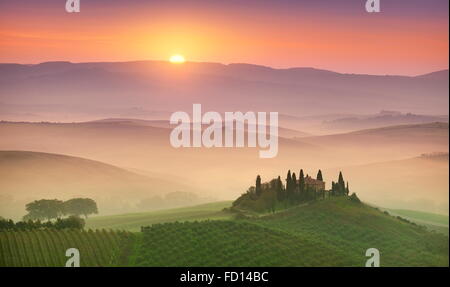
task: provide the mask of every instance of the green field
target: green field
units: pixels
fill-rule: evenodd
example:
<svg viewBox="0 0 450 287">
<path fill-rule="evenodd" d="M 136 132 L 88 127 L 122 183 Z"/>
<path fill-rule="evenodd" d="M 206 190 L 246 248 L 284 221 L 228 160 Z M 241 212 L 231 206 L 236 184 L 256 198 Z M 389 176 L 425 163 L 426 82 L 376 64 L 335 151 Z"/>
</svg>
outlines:
<svg viewBox="0 0 450 287">
<path fill-rule="evenodd" d="M 406 219 L 426 227 L 430 230 L 438 232 L 449 235 L 449 215 L 435 214 L 426 212 L 410 210 L 400 209 L 390 209 L 384 208 L 381 210 L 386 210 L 390 214 L 394 216 L 399 216 Z"/>
<path fill-rule="evenodd" d="M 410 210 L 398 209 L 385 209 L 389 212 L 393 214 L 399 215 L 408 219 L 414 220 L 418 222 L 422 222 L 430 224 L 446 226 L 448 227 L 449 225 L 449 217 L 448 215 L 436 214 L 419 211 Z"/>
<path fill-rule="evenodd" d="M 398 219 L 366 205 L 349 201 L 347 196 L 314 202 L 272 215 L 252 219 L 161 224 L 155 225 L 139 235 L 129 262 L 133 266 L 363 266 L 366 260 L 365 251 L 369 248 L 376 248 L 381 252 L 381 266 L 448 266 L 448 236 L 431 232 L 424 228 Z"/>
<path fill-rule="evenodd" d="M 223 201 L 221 202 L 217 202 L 188 207 L 156 211 L 137 213 L 124 214 L 108 216 L 100 216 L 89 218 L 86 222 L 86 228 L 98 229 L 103 228 L 125 230 L 135 232 L 140 231 L 140 227 L 160 223 L 180 221 L 186 221 L 222 219 L 230 219 L 231 215 L 223 211 L 224 208 L 231 206 L 231 201 Z"/>
<path fill-rule="evenodd" d="M 102 230 L 90 231 L 44 229 L 46 230 L 16 231 L 4 231 L 0 232 L 0 267 L 31 267 L 35 266 L 50 267 L 64 267 L 66 262 L 69 258 L 65 256 L 66 250 L 70 248 L 77 248 L 80 253 L 80 266 L 114 266 L 121 265 L 121 262 L 132 242 L 132 234 L 124 232 L 117 232 Z"/>
<path fill-rule="evenodd" d="M 57 230 L 15 231 L 0 232 L 0 266 L 64 266 L 66 249 L 72 247 L 80 249 L 82 266 L 352 266 L 365 266 L 365 251 L 369 248 L 377 248 L 381 254 L 381 266 L 449 266 L 449 235 L 430 231 L 424 227 L 384 213 L 376 208 L 350 200 L 346 197 L 336 197 L 325 200 L 315 201 L 272 214 L 260 214 L 256 216 L 240 216 L 222 209 L 230 206 L 231 202 L 222 202 L 169 210 L 112 216 L 101 216 L 88 219 L 88 228 L 113 228 L 138 232 L 116 231 L 89 231 Z M 147 226 L 140 232 L 141 226 Z"/>
</svg>

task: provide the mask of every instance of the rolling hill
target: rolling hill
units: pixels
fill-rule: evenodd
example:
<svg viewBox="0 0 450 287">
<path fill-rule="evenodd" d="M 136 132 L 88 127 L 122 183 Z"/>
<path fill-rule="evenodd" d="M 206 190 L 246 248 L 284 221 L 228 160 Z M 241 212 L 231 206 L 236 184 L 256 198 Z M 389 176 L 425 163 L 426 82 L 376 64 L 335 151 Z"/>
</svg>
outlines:
<svg viewBox="0 0 450 287">
<path fill-rule="evenodd" d="M 222 208 L 230 202 L 223 202 L 158 212 L 90 218 L 87 223 L 87 228 L 107 228 L 139 231 L 141 226 L 145 226 L 142 232 L 129 233 L 113 231 L 108 233 L 104 231 L 88 232 L 57 230 L 39 230 L 25 233 L 8 231 L 0 233 L 0 245 L 6 248 L 7 252 L 0 256 L 0 266 L 62 266 L 64 261 L 61 255 L 69 241 L 71 246 L 91 254 L 81 266 L 234 266 L 364 266 L 367 259 L 364 252 L 369 248 L 377 248 L 381 255 L 381 266 L 449 266 L 448 235 L 428 231 L 426 228 L 398 217 L 392 216 L 366 204 L 352 201 L 347 197 L 336 197 L 297 206 L 272 214 L 261 214 L 255 217 L 237 217 Z M 109 249 L 98 242 L 110 241 L 114 235 L 113 248 Z M 30 239 L 31 249 L 24 250 L 19 247 Z M 47 240 L 46 246 L 38 246 L 41 239 Z M 64 244 L 56 244 L 62 240 Z"/>
<path fill-rule="evenodd" d="M 45 198 L 57 198 L 63 200 L 75 197 L 90 197 L 97 201 L 101 214 L 124 212 L 134 210 L 134 205 L 143 199 L 172 192 L 186 190 L 186 185 L 159 178 L 152 178 L 144 176 L 104 163 L 77 157 L 46 153 L 22 151 L 0 151 L 0 195 L 2 199 L 0 213 L 4 217 L 20 217 L 25 214 L 24 205 L 33 200 Z"/>
<path fill-rule="evenodd" d="M 449 182 L 448 174 L 449 170 L 448 154 L 426 155 L 398 160 L 376 162 L 368 164 L 348 166 L 342 166 L 338 168 L 332 168 L 324 170 L 324 174 L 334 174 L 341 170 L 350 181 L 351 190 L 355 191 L 369 202 L 383 207 L 397 209 L 412 209 L 447 215 L 449 210 L 448 200 Z"/>
<path fill-rule="evenodd" d="M 80 267 L 108 267 L 120 265 L 120 261 L 125 249 L 129 246 L 132 241 L 132 234 L 125 232 L 120 232 L 101 230 L 92 231 L 68 230 L 59 230 L 45 229 L 47 230 L 15 231 L 4 231 L 0 232 L 0 244 L 2 252 L 0 252 L 0 267 L 64 267 L 68 258 L 65 251 L 71 248 L 77 248 L 80 253 Z"/>
<path fill-rule="evenodd" d="M 365 251 L 369 248 L 377 248 L 381 254 L 381 266 L 448 266 L 448 236 L 431 232 L 422 227 L 383 213 L 376 209 L 363 204 L 350 201 L 345 196 L 311 203 L 307 205 L 295 207 L 283 212 L 254 219 L 207 221 L 157 224 L 145 229 L 143 233 L 138 235 L 129 263 L 132 266 L 310 266 L 364 266 L 366 260 Z"/>
<path fill-rule="evenodd" d="M 231 201 L 224 201 L 222 202 L 217 202 L 173 209 L 168 209 L 157 211 L 135 213 L 121 214 L 106 216 L 97 216 L 86 219 L 86 228 L 97 229 L 109 229 L 124 230 L 134 232 L 139 232 L 142 226 L 146 226 L 154 224 L 158 224 L 171 222 L 182 221 L 217 220 L 222 219 L 231 219 L 232 215 L 222 210 L 231 205 Z"/>
<path fill-rule="evenodd" d="M 380 113 L 372 115 L 365 115 L 343 116 L 339 118 L 322 121 L 322 127 L 328 131 L 341 132 L 347 132 L 366 129 L 380 128 L 390 126 L 418 124 L 423 124 L 435 122 L 448 122 L 448 116 L 443 116 L 421 115 L 409 113 L 403 113 L 392 111 L 381 111 Z"/>
<path fill-rule="evenodd" d="M 374 113 L 386 108 L 407 112 L 426 114 L 447 114 L 448 100 L 448 70 L 417 77 L 344 74 L 311 68 L 276 69 L 268 67 L 246 64 L 229 64 L 190 62 L 177 66 L 161 61 L 138 61 L 136 62 L 94 62 L 88 63 L 48 62 L 34 65 L 0 64 L 0 102 L 8 106 L 1 113 L 3 119 L 39 119 L 66 120 L 70 121 L 106 117 L 144 117 L 153 116 L 153 111 L 165 111 L 190 110 L 192 103 L 201 103 L 213 110 L 222 112 L 239 110 L 272 111 L 293 115 L 308 115 L 327 114 L 343 111 L 347 113 Z"/>
<path fill-rule="evenodd" d="M 258 154 L 259 148 L 173 148 L 169 143 L 170 128 L 149 126 L 138 121 L 126 122 L 108 122 L 60 123 L 34 123 L 4 122 L 0 123 L 0 133 L 9 135 L 0 141 L 0 150 L 23 150 L 70 155 L 107 163 L 119 167 L 125 167 L 141 171 L 150 177 L 188 186 L 193 188 L 186 190 L 216 200 L 228 200 L 238 196 L 254 183 L 256 172 L 266 179 L 286 174 L 285 166 L 303 168 L 306 173 L 313 174 L 319 169 L 334 171 L 326 172 L 325 179 L 329 188 L 339 169 L 352 166 L 362 166 L 371 163 L 396 161 L 415 157 L 420 154 L 448 150 L 448 123 L 435 123 L 395 126 L 324 136 L 311 136 L 292 139 L 280 137 L 277 157 L 272 159 L 259 159 Z M 380 192 L 369 189 L 366 184 L 374 181 L 363 181 L 375 173 L 369 168 L 362 173 L 358 172 L 347 176 L 351 184 L 360 183 L 352 187 L 356 193 L 365 192 L 364 197 L 377 196 Z M 425 171 L 431 178 L 438 178 L 447 170 L 445 166 L 439 165 Z M 422 191 L 421 203 L 436 201 L 435 190 Z M 387 181 L 382 182 L 387 184 L 383 190 L 393 195 L 397 193 L 404 197 L 403 189 L 397 190 L 398 185 L 389 186 Z M 413 175 L 407 180 L 408 186 L 421 186 L 426 182 Z M 399 208 L 418 209 L 436 212 L 435 207 L 399 206 Z M 151 187 L 158 190 L 166 186 L 158 184 Z M 421 172 L 419 164 L 413 166 L 417 166 L 415 175 Z M 381 206 L 397 207 L 384 202 Z M 391 175 L 396 174 L 394 167 Z M 448 195 L 443 199 L 448 202 Z M 173 191 L 186 189 L 177 188 Z M 214 185 L 214 189 L 209 188 Z"/>
</svg>

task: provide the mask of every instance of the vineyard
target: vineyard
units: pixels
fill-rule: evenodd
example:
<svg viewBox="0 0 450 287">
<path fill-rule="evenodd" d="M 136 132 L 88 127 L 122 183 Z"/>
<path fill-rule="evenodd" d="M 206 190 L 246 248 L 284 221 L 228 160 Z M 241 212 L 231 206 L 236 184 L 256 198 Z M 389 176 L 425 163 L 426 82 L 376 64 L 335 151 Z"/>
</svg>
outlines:
<svg viewBox="0 0 450 287">
<path fill-rule="evenodd" d="M 69 259 L 65 255 L 67 249 L 72 248 L 77 248 L 80 253 L 80 266 L 116 266 L 120 264 L 120 258 L 122 255 L 122 251 L 131 240 L 131 234 L 124 232 L 117 232 L 102 230 L 93 231 L 67 230 L 45 229 L 43 230 L 17 231 L 8 231 L 0 232 L 0 267 L 30 267 L 34 266 L 51 267 L 65 267 L 65 262 Z"/>
<path fill-rule="evenodd" d="M 133 233 L 120 231 L 63 229 L 59 230 L 51 228 L 26 231 L 0 231 L 0 266 L 64 266 L 68 258 L 65 254 L 68 248 L 77 248 L 80 252 L 80 266 L 87 266 L 232 266 L 236 267 L 249 266 L 364 266 L 366 260 L 365 251 L 369 248 L 377 248 L 381 255 L 381 266 L 449 266 L 449 242 L 448 235 L 430 231 L 425 227 L 366 205 L 352 201 L 347 197 L 339 197 L 296 206 L 275 214 L 255 216 L 239 216 L 232 220 L 234 213 L 214 212 L 209 205 L 176 210 L 163 213 L 139 214 L 132 217 L 129 224 L 125 220 L 127 216 L 123 216 L 121 225 L 128 225 L 134 230 L 139 222 L 161 221 L 150 226 L 144 227 L 142 232 Z M 111 224 L 112 217 L 97 220 L 96 224 Z M 166 222 L 175 219 L 180 221 L 182 216 L 189 221 L 179 222 Z M 203 217 L 215 220 L 197 219 Z"/>
<path fill-rule="evenodd" d="M 133 266 L 364 266 L 366 260 L 365 251 L 369 248 L 378 248 L 381 254 L 381 266 L 449 266 L 448 236 L 428 231 L 422 227 L 384 213 L 367 205 L 355 203 L 345 198 L 336 198 L 297 207 L 272 215 L 251 219 L 156 224 L 147 228 L 138 236 L 130 262 Z"/>
<path fill-rule="evenodd" d="M 156 225 L 145 231 L 135 251 L 136 257 L 131 260 L 133 265 L 138 266 L 264 266 L 324 266 L 328 261 L 338 265 L 342 263 L 335 250 L 330 246 L 305 240 L 300 237 L 283 232 L 275 231 L 252 224 L 234 221 L 207 221 L 203 222 L 172 223 Z M 309 250 L 310 255 L 305 256 L 305 252 Z"/>
</svg>

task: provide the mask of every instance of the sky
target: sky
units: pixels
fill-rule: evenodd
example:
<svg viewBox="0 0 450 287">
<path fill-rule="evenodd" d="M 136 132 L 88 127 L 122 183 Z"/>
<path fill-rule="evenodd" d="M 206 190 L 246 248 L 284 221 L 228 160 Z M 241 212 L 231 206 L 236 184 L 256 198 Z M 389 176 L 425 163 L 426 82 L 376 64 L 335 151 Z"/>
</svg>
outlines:
<svg viewBox="0 0 450 287">
<path fill-rule="evenodd" d="M 381 13 L 367 13 L 364 8 L 366 0 L 220 0 L 166 0 L 162 1 L 142 0 L 81 0 L 81 13 L 66 13 L 64 0 L 0 0 L 0 62 L 33 64 L 48 61 L 70 61 L 75 62 L 106 61 L 165 60 L 174 54 L 183 54 L 188 61 L 231 63 L 251 63 L 279 68 L 296 67 L 312 67 L 347 73 L 417 75 L 448 68 L 448 35 L 449 31 L 448 0 L 381 0 Z"/>
</svg>

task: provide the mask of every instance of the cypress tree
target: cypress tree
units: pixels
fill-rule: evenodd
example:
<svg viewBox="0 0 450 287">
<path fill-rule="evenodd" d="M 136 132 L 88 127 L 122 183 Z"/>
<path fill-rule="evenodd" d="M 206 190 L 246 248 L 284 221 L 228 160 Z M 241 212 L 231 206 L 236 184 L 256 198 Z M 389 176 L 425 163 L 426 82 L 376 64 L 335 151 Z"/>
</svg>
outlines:
<svg viewBox="0 0 450 287">
<path fill-rule="evenodd" d="M 284 199 L 283 189 L 282 182 L 280 176 L 278 176 L 277 180 L 276 189 L 277 197 L 279 201 L 285 200 Z"/>
<path fill-rule="evenodd" d="M 339 175 L 338 184 L 338 188 L 339 194 L 345 194 L 345 182 L 343 178 L 342 172 L 340 172 Z"/>
<path fill-rule="evenodd" d="M 290 170 L 288 170 L 288 172 L 286 180 L 286 190 L 289 194 L 289 191 L 291 187 L 291 185 L 292 179 Z"/>
<path fill-rule="evenodd" d="M 317 178 L 316 179 L 320 181 L 323 181 L 322 173 L 320 169 L 319 170 L 317 176 Z"/>
<path fill-rule="evenodd" d="M 290 170 L 288 170 L 288 172 L 286 180 L 286 199 L 290 199 L 290 197 L 292 189 L 292 178 Z"/>
<path fill-rule="evenodd" d="M 305 189 L 305 179 L 304 174 L 302 169 L 300 170 L 299 179 L 299 192 L 300 198 L 304 195 Z"/>
<path fill-rule="evenodd" d="M 256 179 L 255 192 L 257 196 L 260 196 L 262 192 L 261 182 L 261 178 L 259 174 Z"/>
<path fill-rule="evenodd" d="M 293 173 L 292 178 L 292 184 L 290 198 L 292 200 L 294 199 L 297 188 L 297 180 L 296 175 L 297 174 Z"/>
</svg>

